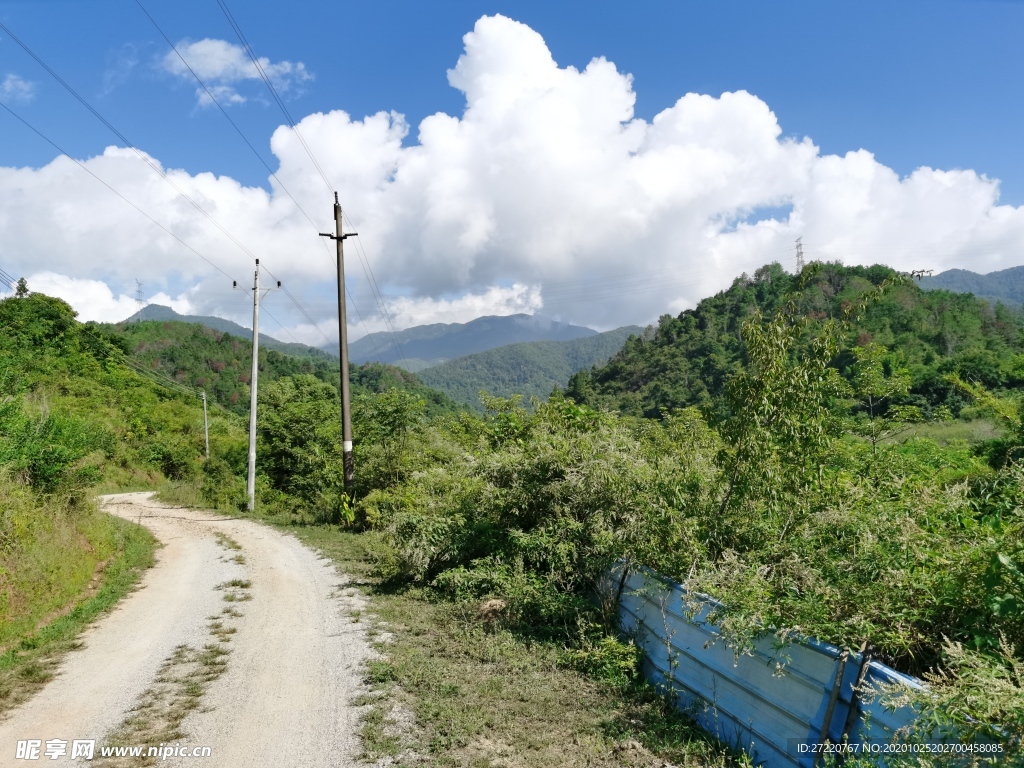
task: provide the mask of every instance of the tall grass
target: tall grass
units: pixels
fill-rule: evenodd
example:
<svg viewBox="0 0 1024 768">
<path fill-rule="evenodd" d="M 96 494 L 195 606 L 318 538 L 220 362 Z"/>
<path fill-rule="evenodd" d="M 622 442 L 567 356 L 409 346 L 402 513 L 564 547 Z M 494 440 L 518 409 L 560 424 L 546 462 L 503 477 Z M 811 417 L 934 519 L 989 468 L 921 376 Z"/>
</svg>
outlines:
<svg viewBox="0 0 1024 768">
<path fill-rule="evenodd" d="M 124 547 L 126 532 L 114 519 L 98 510 L 91 501 L 71 502 L 65 498 L 41 496 L 12 477 L 9 471 L 0 470 L 0 583 L 0 648 L 5 648 L 14 641 L 30 634 L 44 621 L 72 608 L 75 601 L 92 586 L 96 587 L 101 581 L 102 571 Z"/>
</svg>

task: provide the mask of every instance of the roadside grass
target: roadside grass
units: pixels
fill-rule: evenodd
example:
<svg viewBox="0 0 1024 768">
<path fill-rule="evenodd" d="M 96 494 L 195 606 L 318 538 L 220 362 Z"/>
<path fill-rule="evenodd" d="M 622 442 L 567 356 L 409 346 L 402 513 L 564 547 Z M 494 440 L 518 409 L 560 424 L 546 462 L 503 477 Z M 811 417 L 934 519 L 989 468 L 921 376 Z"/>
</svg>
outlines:
<svg viewBox="0 0 1024 768">
<path fill-rule="evenodd" d="M 617 685 L 588 678 L 558 663 L 565 650 L 554 643 L 537 641 L 478 620 L 476 605 L 441 602 L 422 590 L 393 589 L 371 576 L 375 533 L 352 534 L 325 526 L 295 526 L 287 528 L 305 543 L 333 560 L 371 599 L 372 620 L 382 623 L 372 631 L 382 658 L 369 664 L 366 675 L 372 692 L 357 702 L 368 706 L 361 733 L 365 760 L 388 760 L 390 765 L 466 766 L 476 768 L 563 766 L 673 766 L 701 767 L 746 765 L 745 758 L 716 742 L 644 682 Z"/>
<path fill-rule="evenodd" d="M 127 718 L 103 741 L 106 747 L 158 747 L 182 739 L 185 735 L 181 727 L 186 717 L 199 707 L 202 698 L 211 683 L 220 677 L 226 669 L 230 648 L 229 644 L 237 630 L 232 621 L 244 615 L 229 605 L 215 615 L 208 617 L 207 627 L 211 640 L 200 649 L 185 645 L 179 645 L 161 667 L 152 685 L 143 693 Z M 157 764 L 159 758 L 147 755 L 143 757 L 98 757 L 93 764 L 103 768 L 126 768 L 130 766 L 148 766 Z M 233 602 L 251 599 L 247 592 L 252 582 L 244 579 L 233 579 L 215 587 L 227 591 Z M 219 533 L 217 542 L 227 551 L 240 549 L 240 545 L 229 537 Z"/>
<path fill-rule="evenodd" d="M 156 499 L 165 503 L 196 509 L 210 510 L 211 506 L 203 497 L 196 480 L 181 481 L 165 480 L 163 482 L 154 484 L 143 490 L 152 490 L 156 488 Z M 217 512 L 226 513 L 226 510 L 218 509 Z"/>
<path fill-rule="evenodd" d="M 477 604 L 458 604 L 440 600 L 428 590 L 394 587 L 373 576 L 375 553 L 381 549 L 378 533 L 350 533 L 328 525 L 298 524 L 288 516 L 258 509 L 251 517 L 291 534 L 335 563 L 352 580 L 345 586 L 360 589 L 371 601 L 366 611 L 350 611 L 352 622 L 366 622 L 381 658 L 368 664 L 365 677 L 371 692 L 353 703 L 367 707 L 361 727 L 362 759 L 379 765 L 490 768 L 592 767 L 615 766 L 697 768 L 729 768 L 752 765 L 747 757 L 715 740 L 642 680 L 620 685 L 593 679 L 562 664 L 566 649 L 558 644 L 525 637 L 479 619 Z M 188 483 L 167 483 L 156 495 L 162 501 L 214 511 Z M 220 514 L 235 515 L 237 510 L 221 509 Z"/>
<path fill-rule="evenodd" d="M 153 684 L 144 693 L 125 721 L 103 744 L 108 747 L 155 747 L 183 739 L 185 735 L 181 728 L 182 723 L 189 713 L 197 709 L 208 686 L 223 673 L 227 666 L 228 646 L 234 628 L 226 627 L 221 618 L 214 618 L 209 625 L 211 633 L 217 641 L 209 643 L 198 649 L 185 645 L 179 646 L 161 667 Z M 156 765 L 159 757 L 146 755 L 141 757 L 98 757 L 90 764 L 106 768 Z"/>
<path fill-rule="evenodd" d="M 87 586 L 85 600 L 80 597 L 70 610 L 37 630 L 28 631 L 0 656 L 0 717 L 30 697 L 52 678 L 65 653 L 80 647 L 79 636 L 95 619 L 118 603 L 134 586 L 143 572 L 153 564 L 156 541 L 144 528 L 112 516 L 110 522 L 116 548 L 100 577 L 100 582 L 93 595 Z"/>
</svg>

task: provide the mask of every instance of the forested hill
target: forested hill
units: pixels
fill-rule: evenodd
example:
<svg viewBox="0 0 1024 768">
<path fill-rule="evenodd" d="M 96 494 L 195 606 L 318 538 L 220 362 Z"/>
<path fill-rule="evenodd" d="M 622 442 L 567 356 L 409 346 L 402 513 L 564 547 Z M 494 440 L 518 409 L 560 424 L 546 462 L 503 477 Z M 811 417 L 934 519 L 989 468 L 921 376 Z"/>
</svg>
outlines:
<svg viewBox="0 0 1024 768">
<path fill-rule="evenodd" d="M 117 326 L 143 321 L 176 321 L 186 323 L 198 324 L 222 333 L 227 333 L 238 338 L 251 339 L 252 330 L 226 319 L 213 316 L 205 316 L 183 315 L 164 305 L 149 304 Z M 337 358 L 337 355 L 319 348 L 295 342 L 283 342 L 261 331 L 259 336 L 260 346 L 294 356 L 326 359 Z"/>
<path fill-rule="evenodd" d="M 419 371 L 418 375 L 425 384 L 443 392 L 457 401 L 480 408 L 479 392 L 483 390 L 494 396 L 509 397 L 518 393 L 528 400 L 532 395 L 544 399 L 556 388 L 564 388 L 574 372 L 606 361 L 619 350 L 630 336 L 644 332 L 640 326 L 626 326 L 614 330 L 568 341 L 538 341 L 513 344 L 465 356 Z"/>
<path fill-rule="evenodd" d="M 758 306 L 768 315 L 778 308 L 786 295 L 796 288 L 797 278 L 787 273 L 776 263 L 737 278 L 729 289 L 702 301 L 695 309 L 661 317 L 655 330 L 641 338 L 633 337 L 607 364 L 573 375 L 567 393 L 578 402 L 640 416 L 657 417 L 666 411 L 696 404 L 710 412 L 721 412 L 727 379 L 743 366 L 745 352 L 740 336 L 742 323 Z M 923 291 L 916 283 L 892 287 L 878 303 L 872 304 L 846 338 L 846 349 L 873 342 L 893 351 L 893 361 L 908 368 L 913 382 L 906 403 L 920 406 L 927 415 L 943 404 L 957 414 L 963 401 L 944 377 L 953 370 L 994 390 L 1024 386 L 1024 329 L 1021 312 L 971 296 L 942 290 Z M 852 302 L 895 273 L 886 266 L 858 267 L 824 264 L 810 281 L 800 302 L 800 311 L 816 319 L 839 315 L 846 302 Z M 844 350 L 834 364 L 844 372 L 851 355 Z"/>
<path fill-rule="evenodd" d="M 188 387 L 205 390 L 212 400 L 239 414 L 248 413 L 251 370 L 251 335 L 247 338 L 221 332 L 194 322 L 164 321 L 146 321 L 100 326 L 100 330 L 119 345 L 130 356 L 150 369 Z M 423 386 L 416 376 L 399 368 L 373 363 L 352 366 L 350 373 L 354 392 L 384 391 L 392 387 L 414 391 L 428 403 L 428 413 L 456 410 L 458 406 L 441 393 Z M 260 346 L 260 382 L 309 373 L 337 389 L 340 378 L 338 361 L 326 354 L 295 356 Z"/>
</svg>

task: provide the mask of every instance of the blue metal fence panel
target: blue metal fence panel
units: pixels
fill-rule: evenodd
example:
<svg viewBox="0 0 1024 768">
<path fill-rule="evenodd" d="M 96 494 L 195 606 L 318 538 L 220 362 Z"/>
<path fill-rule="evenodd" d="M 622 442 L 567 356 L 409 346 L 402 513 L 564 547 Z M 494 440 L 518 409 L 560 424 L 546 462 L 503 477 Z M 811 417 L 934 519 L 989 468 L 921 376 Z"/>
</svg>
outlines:
<svg viewBox="0 0 1024 768">
<path fill-rule="evenodd" d="M 739 655 L 727 647 L 708 616 L 718 603 L 704 596 L 689 599 L 683 587 L 646 568 L 627 573 L 618 609 L 624 630 L 633 634 L 644 653 L 644 675 L 673 697 L 706 729 L 724 742 L 748 753 L 765 768 L 811 768 L 815 758 L 809 747 L 818 743 L 840 663 L 841 649 L 812 639 L 785 644 L 774 633 L 760 639 L 751 653 Z M 886 742 L 898 728 L 909 723 L 915 714 L 907 708 L 889 713 L 876 701 L 860 707 L 851 736 L 863 741 Z M 829 737 L 835 741 L 841 738 L 861 662 L 859 654 L 850 653 L 830 720 Z M 872 661 L 865 680 L 871 685 L 899 680 L 917 686 L 919 682 Z M 608 588 L 617 590 L 622 569 L 613 573 Z"/>
</svg>

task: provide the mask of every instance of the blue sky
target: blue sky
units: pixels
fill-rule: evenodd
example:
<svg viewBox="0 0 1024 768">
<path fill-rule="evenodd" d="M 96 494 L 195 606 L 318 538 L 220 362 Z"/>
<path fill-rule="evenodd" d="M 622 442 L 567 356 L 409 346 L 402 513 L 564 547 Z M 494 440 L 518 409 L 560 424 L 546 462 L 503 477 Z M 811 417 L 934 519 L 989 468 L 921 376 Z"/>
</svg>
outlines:
<svg viewBox="0 0 1024 768">
<path fill-rule="evenodd" d="M 543 35 L 559 64 L 582 67 L 601 54 L 635 77 L 638 116 L 649 118 L 688 91 L 713 94 L 744 89 L 767 101 L 787 134 L 810 137 L 827 153 L 867 148 L 887 165 L 904 174 L 919 166 L 971 168 L 1003 181 L 1003 202 L 1024 203 L 1024 3 L 1007 0 L 918 1 L 841 3 L 804 2 L 640 3 L 578 2 L 407 2 L 333 3 L 296 0 L 287 4 L 251 0 L 229 6 L 259 55 L 303 62 L 316 77 L 289 106 L 295 115 L 340 108 L 358 116 L 391 109 L 404 113 L 413 125 L 436 110 L 458 115 L 464 101 L 444 78 L 461 50 L 461 37 L 482 14 L 502 13 L 529 25 Z M 191 87 L 175 86 L 153 69 L 153 60 L 168 52 L 163 40 L 132 0 L 0 0 L 0 17 L 134 141 L 171 164 L 191 170 L 225 172 L 247 183 L 265 183 L 266 175 L 215 110 L 195 111 Z M 92 154 L 114 140 L 15 45 L 1 41 L 0 70 L 38 82 L 38 97 L 25 114 L 58 136 L 69 151 Z M 214 0 L 145 3 L 170 39 L 235 38 Z M 0 164 L 38 164 L 52 159 L 50 148 L 4 121 Z M 263 143 L 282 117 L 268 102 L 238 110 L 248 133 Z"/>
<path fill-rule="evenodd" d="M 1005 0 L 831 3 L 384 2 L 356 4 L 294 1 L 289 4 L 235 0 L 230 7 L 257 54 L 275 62 L 302 63 L 310 78 L 292 78 L 284 99 L 297 121 L 315 112 L 346 111 L 355 122 L 383 110 L 401 113 L 408 125 L 403 146 L 415 149 L 421 120 L 438 112 L 463 118 L 468 98 L 449 83 L 447 73 L 465 52 L 463 38 L 482 16 L 502 14 L 538 32 L 558 66 L 584 70 L 594 57 L 606 57 L 621 74 L 631 74 L 635 105 L 631 116 L 649 123 L 688 92 L 717 96 L 745 89 L 774 113 L 783 137 L 809 138 L 824 156 L 864 149 L 902 178 L 922 166 L 943 170 L 966 169 L 1000 181 L 1001 210 L 1012 212 L 1024 203 L 1024 44 L 1024 3 Z M 216 109 L 197 105 L 195 86 L 162 66 L 169 47 L 132 0 L 0 0 L 0 18 L 127 136 L 166 167 L 228 176 L 247 186 L 269 188 L 267 174 Z M 118 141 L 8 38 L 0 37 L 0 97 L 78 159 L 91 158 Z M 371 229 L 367 250 L 390 295 L 450 303 L 465 295 L 484 296 L 495 286 L 564 284 L 589 277 L 577 264 L 552 274 L 520 269 L 496 238 L 479 247 L 479 258 L 502 268 L 446 266 L 452 280 L 403 279 L 401 261 L 391 264 L 380 254 L 397 224 L 383 222 L 375 245 Z M 236 40 L 215 0 L 143 1 L 172 41 Z M 227 109 L 262 155 L 277 168 L 268 143 L 283 118 L 255 81 L 231 83 L 240 101 Z M 0 167 L 36 169 L 53 161 L 56 152 L 4 114 L 0 114 Z M 979 244 L 965 243 L 938 267 L 1005 268 L 1020 244 L 1002 232 Z M 673 312 L 732 276 L 724 274 L 664 300 Z M 735 218 L 751 208 L 786 206 L 786 193 L 771 191 L 764 200 L 709 215 Z M 167 290 L 180 290 L 198 277 L 185 273 L 165 279 Z M 650 320 L 633 314 L 589 318 L 593 324 Z M 128 282 L 124 274 L 101 274 L 116 295 Z M 428 261 L 438 246 L 401 242 Z M 992 254 L 998 240 L 1001 250 L 991 261 L 973 262 L 971 253 Z M 570 319 L 588 320 L 586 311 L 565 309 Z M 329 216 L 330 199 L 322 200 L 322 214 Z M 595 254 L 587 264 L 606 260 Z"/>
</svg>

